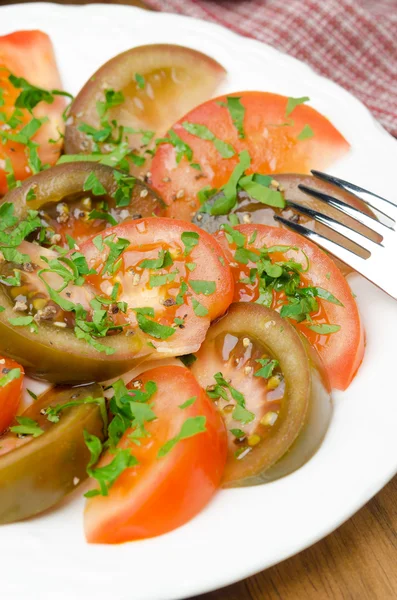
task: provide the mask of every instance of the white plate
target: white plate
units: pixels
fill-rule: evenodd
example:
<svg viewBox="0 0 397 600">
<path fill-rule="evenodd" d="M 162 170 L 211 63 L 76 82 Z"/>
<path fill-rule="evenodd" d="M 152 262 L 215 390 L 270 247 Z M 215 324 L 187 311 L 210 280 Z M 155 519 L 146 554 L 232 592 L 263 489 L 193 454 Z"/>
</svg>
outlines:
<svg viewBox="0 0 397 600">
<path fill-rule="evenodd" d="M 82 520 L 83 500 L 80 493 L 43 517 L 1 528 L 0 588 L 8 599 L 28 597 L 32 600 L 62 599 L 175 600 L 226 585 L 272 565 L 305 548 L 333 530 L 369 500 L 397 472 L 397 397 L 395 383 L 397 347 L 397 304 L 357 275 L 351 282 L 358 299 L 367 333 L 367 347 L 364 363 L 347 393 L 335 393 L 335 412 L 326 440 L 314 458 L 297 472 L 279 481 L 263 486 L 220 492 L 206 510 L 186 526 L 159 538 L 112 547 L 86 545 L 83 536 Z M 102 63 L 119 52 L 143 43 L 168 42 L 183 44 L 208 53 L 222 63 L 230 73 L 223 91 L 250 89 L 267 90 L 291 96 L 309 95 L 314 106 L 329 117 L 353 146 L 349 155 L 331 171 L 396 200 L 395 175 L 397 160 L 397 142 L 376 123 L 363 105 L 337 85 L 318 76 L 307 66 L 265 45 L 238 36 L 216 25 L 175 15 L 154 13 L 123 6 L 94 5 L 82 7 L 67 7 L 45 3 L 7 6 L 0 9 L 0 35 L 19 29 L 40 28 L 52 37 L 66 90 L 75 92 Z"/>
</svg>

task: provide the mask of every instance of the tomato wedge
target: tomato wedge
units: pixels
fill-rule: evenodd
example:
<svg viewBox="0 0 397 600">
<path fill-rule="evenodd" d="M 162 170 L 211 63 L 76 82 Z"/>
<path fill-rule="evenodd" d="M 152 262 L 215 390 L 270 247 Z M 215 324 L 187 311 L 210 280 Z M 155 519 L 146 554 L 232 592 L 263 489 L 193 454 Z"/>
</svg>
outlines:
<svg viewBox="0 0 397 600">
<path fill-rule="evenodd" d="M 13 360 L 6 358 L 0 358 L 0 434 L 8 428 L 17 413 L 21 395 L 24 372 L 23 368 Z"/>
<path fill-rule="evenodd" d="M 118 127 L 123 126 L 131 132 L 124 136 L 123 141 L 127 140 L 130 148 L 140 149 L 150 143 L 141 135 L 146 133 L 150 137 L 164 135 L 177 118 L 213 95 L 217 87 L 227 74 L 224 68 L 211 57 L 190 48 L 169 44 L 151 44 L 136 47 L 119 54 L 103 65 L 88 80 L 74 100 L 70 110 L 65 136 L 65 150 L 67 154 L 88 154 L 98 148 L 97 140 L 93 140 L 93 132 L 103 129 L 103 116 L 98 107 L 100 102 L 104 102 L 113 91 L 117 92 L 117 100 L 112 103 L 106 115 L 111 123 L 116 123 L 115 138 L 119 136 Z M 143 166 L 130 162 L 131 173 L 137 175 L 150 169 L 146 159 Z M 109 153 L 112 143 L 108 137 L 100 146 L 102 152 Z"/>
<path fill-rule="evenodd" d="M 191 224 L 171 219 L 153 217 L 124 223 L 109 229 L 83 244 L 80 248 L 90 267 L 96 270 L 99 275 L 87 275 L 86 282 L 107 296 L 117 283 L 118 287 L 116 302 L 126 303 L 126 312 L 113 315 L 114 322 L 132 327 L 136 336 L 142 335 L 147 344 L 153 348 L 159 358 L 181 355 L 196 351 L 204 339 L 211 321 L 222 315 L 231 303 L 233 296 L 233 278 L 221 248 L 212 236 Z M 124 250 L 113 260 L 117 268 L 109 267 L 109 262 L 115 243 L 124 246 Z"/>
<path fill-rule="evenodd" d="M 288 317 L 291 322 L 319 353 L 329 377 L 332 387 L 343 390 L 348 387 L 361 363 L 364 352 L 364 332 L 357 306 L 347 282 L 331 258 L 317 246 L 295 233 L 271 226 L 248 224 L 231 228 L 226 225 L 227 231 L 220 231 L 215 236 L 224 249 L 235 278 L 235 301 L 262 303 L 278 310 L 282 316 Z"/>
<path fill-rule="evenodd" d="M 9 79 L 10 75 L 25 79 L 32 85 L 46 90 L 61 89 L 61 83 L 50 38 L 44 33 L 40 31 L 19 31 L 14 33 L 0 37 L 0 89 L 2 93 L 0 97 L 0 111 L 9 128 L 6 132 L 8 135 L 19 134 L 24 127 L 32 120 L 32 114 L 25 108 L 18 107 L 16 112 L 15 104 L 22 90 L 14 86 Z M 62 145 L 61 136 L 64 130 L 64 123 L 62 117 L 62 113 L 65 107 L 65 100 L 60 96 L 55 96 L 52 103 L 40 102 L 33 110 L 33 116 L 37 119 L 48 118 L 31 138 L 32 143 L 38 144 L 37 150 L 39 159 L 45 164 L 53 165 L 59 157 Z M 11 170 L 4 162 L 10 161 L 16 180 L 23 180 L 32 174 L 32 165 L 28 161 L 28 149 L 26 145 L 10 139 L 4 139 L 0 138 L 0 195 L 6 194 L 8 187 L 6 174 Z M 49 141 L 52 140 L 59 140 L 54 143 Z"/>
<path fill-rule="evenodd" d="M 191 150 L 191 155 L 178 144 L 162 144 L 158 148 L 151 167 L 153 185 L 169 206 L 168 215 L 190 220 L 192 212 L 199 207 L 197 192 L 205 186 L 218 189 L 227 182 L 238 162 L 238 154 L 247 149 L 252 161 L 247 173 L 280 173 L 293 172 L 306 173 L 313 169 L 323 170 L 349 150 L 349 144 L 328 120 L 313 108 L 304 104 L 298 105 L 286 116 L 288 97 L 265 92 L 240 92 L 210 100 L 191 111 L 174 125 L 173 131 Z M 208 132 L 197 130 L 195 135 L 185 130 L 193 125 L 205 126 L 217 140 L 212 139 Z M 228 108 L 229 99 L 240 99 L 240 108 L 237 114 Z M 230 147 L 219 148 L 219 141 L 226 142 Z M 237 120 L 237 128 L 232 120 Z"/>
<path fill-rule="evenodd" d="M 117 543 L 161 535 L 184 524 L 196 515 L 209 501 L 219 486 L 225 465 L 227 452 L 227 440 L 225 428 L 220 415 L 188 369 L 181 367 L 159 367 L 146 372 L 127 386 L 133 391 L 138 386 L 144 390 L 150 381 L 156 384 L 157 390 L 150 399 L 150 405 L 156 416 L 155 420 L 145 423 L 145 428 L 151 436 L 140 439 L 140 445 L 136 445 L 131 437 L 133 429 L 126 430 L 118 445 L 118 449 L 129 449 L 139 463 L 123 471 L 110 488 L 108 496 L 95 496 L 87 501 L 85 513 L 85 530 L 88 543 Z M 191 425 L 200 421 L 203 426 L 189 437 L 180 436 L 188 421 Z M 103 467 L 115 457 L 109 450 L 98 465 Z M 179 437 L 179 441 L 174 444 L 166 444 L 171 440 L 175 440 Z"/>
</svg>

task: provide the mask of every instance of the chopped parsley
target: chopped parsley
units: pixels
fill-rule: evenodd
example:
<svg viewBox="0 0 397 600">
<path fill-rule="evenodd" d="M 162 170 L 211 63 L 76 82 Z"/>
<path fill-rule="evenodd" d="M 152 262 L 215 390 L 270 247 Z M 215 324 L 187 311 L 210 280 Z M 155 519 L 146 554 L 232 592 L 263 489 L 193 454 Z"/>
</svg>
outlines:
<svg viewBox="0 0 397 600">
<path fill-rule="evenodd" d="M 185 355 L 179 357 L 179 360 L 187 367 L 189 367 L 196 362 L 197 358 L 193 353 Z"/>
<path fill-rule="evenodd" d="M 191 253 L 192 249 L 199 243 L 199 234 L 196 232 L 189 232 L 187 231 L 182 233 L 181 238 L 183 245 L 184 243 L 185 249 L 184 253 L 186 257 L 187 256 Z"/>
<path fill-rule="evenodd" d="M 193 405 L 197 399 L 197 396 L 193 396 L 186 400 L 183 404 L 179 405 L 180 410 L 181 409 L 184 409 L 189 407 Z"/>
<path fill-rule="evenodd" d="M 121 379 L 112 384 L 113 395 L 109 404 L 110 410 L 113 417 L 108 427 L 108 439 L 103 445 L 99 438 L 84 431 L 84 439 L 91 456 L 87 469 L 88 475 L 96 479 L 99 485 L 99 489 L 90 490 L 85 497 L 100 495 L 107 496 L 111 487 L 122 473 L 127 469 L 137 465 L 138 461 L 131 453 L 129 449 L 121 449 L 116 447 L 124 434 L 131 429 L 128 436 L 136 445 L 140 445 L 140 440 L 150 435 L 145 428 L 145 424 L 157 418 L 149 403 L 158 388 L 154 381 L 148 381 L 145 387 L 140 389 L 128 389 Z M 98 462 L 103 450 L 109 448 L 114 457 L 108 464 L 100 467 L 94 467 Z"/>
<path fill-rule="evenodd" d="M 232 418 L 236 421 L 238 421 L 242 423 L 242 424 L 246 424 L 253 421 L 255 418 L 255 414 L 249 411 L 245 408 L 238 404 L 237 404 L 234 409 L 232 414 Z"/>
<path fill-rule="evenodd" d="M 241 98 L 232 96 L 226 98 L 226 106 L 229 112 L 232 119 L 234 125 L 238 133 L 238 137 L 241 139 L 245 138 L 244 126 L 245 108 L 241 103 Z"/>
<path fill-rule="evenodd" d="M 314 132 L 311 127 L 307 124 L 305 124 L 301 132 L 297 135 L 297 139 L 301 141 L 312 138 L 315 135 Z"/>
<path fill-rule="evenodd" d="M 198 434 L 206 432 L 206 416 L 197 416 L 195 417 L 190 417 L 183 423 L 179 433 L 173 438 L 169 440 L 159 449 L 158 454 L 158 458 L 161 458 L 165 456 L 174 448 L 176 444 L 182 440 L 190 438 Z"/>
<path fill-rule="evenodd" d="M 277 252 L 298 251 L 298 247 L 284 246 L 275 246 L 249 249 L 247 243 L 246 236 L 234 229 L 228 224 L 223 224 L 222 228 L 226 233 L 229 244 L 234 243 L 237 247 L 234 254 L 234 260 L 242 264 L 254 263 L 254 267 L 250 268 L 248 277 L 240 280 L 242 284 L 252 285 L 258 280 L 259 296 L 256 303 L 265 305 L 269 308 L 273 306 L 274 298 L 274 293 L 283 293 L 284 297 L 281 302 L 280 315 L 285 318 L 289 318 L 297 322 L 307 321 L 310 329 L 319 333 L 330 334 L 339 330 L 339 325 L 331 325 L 323 326 L 312 321 L 311 314 L 317 313 L 319 309 L 318 298 L 342 307 L 342 303 L 329 291 L 320 287 L 302 285 L 301 277 L 310 267 L 309 259 L 306 255 L 307 264 L 304 266 L 300 263 L 290 259 L 272 262 L 270 255 Z"/>
<path fill-rule="evenodd" d="M 181 124 L 187 132 L 201 139 L 206 140 L 212 142 L 222 158 L 230 158 L 235 155 L 235 151 L 233 147 L 229 144 L 218 138 L 204 125 L 197 124 L 185 121 Z"/>
<path fill-rule="evenodd" d="M 266 358 L 268 359 L 257 359 L 256 362 L 258 362 L 261 366 L 261 367 L 255 374 L 256 377 L 261 377 L 267 379 L 271 377 L 275 368 L 279 365 L 278 361 L 274 359 L 270 359 Z"/>
<path fill-rule="evenodd" d="M 175 329 L 166 325 L 163 325 L 146 317 L 138 308 L 136 311 L 136 316 L 139 328 L 145 333 L 149 335 L 154 338 L 163 340 L 168 338 L 175 334 Z"/>
<path fill-rule="evenodd" d="M 10 383 L 15 380 L 20 378 L 22 373 L 20 368 L 15 368 L 10 370 L 4 375 L 0 379 L 0 386 L 1 388 L 5 387 Z"/>
<path fill-rule="evenodd" d="M 236 428 L 232 428 L 234 429 L 230 429 L 230 432 L 237 438 L 244 438 L 246 434 L 245 433 L 245 432 L 240 429 Z"/>
<path fill-rule="evenodd" d="M 216 284 L 214 281 L 196 280 L 189 280 L 189 284 L 193 291 L 198 294 L 202 294 L 206 296 L 211 295 L 216 291 Z"/>
<path fill-rule="evenodd" d="M 73 96 L 66 92 L 59 90 L 46 90 L 32 85 L 25 79 L 21 77 L 19 78 L 11 74 L 8 78 L 13 87 L 21 90 L 21 91 L 14 104 L 16 108 L 22 108 L 32 112 L 35 107 L 41 102 L 44 102 L 51 105 L 55 100 L 54 96 L 64 96 L 73 100 Z"/>
<path fill-rule="evenodd" d="M 16 327 L 23 327 L 28 326 L 31 330 L 37 334 L 38 332 L 38 328 L 33 316 L 20 316 L 22 317 L 9 318 L 8 320 L 10 324 Z"/>
<path fill-rule="evenodd" d="M 168 273 L 159 275 L 150 275 L 149 282 L 150 288 L 162 286 L 174 281 L 176 277 L 178 274 L 178 272 L 172 272 Z"/>
<path fill-rule="evenodd" d="M 142 269 L 158 269 L 168 267 L 173 265 L 173 260 L 169 251 L 160 250 L 158 254 L 158 259 L 146 259 L 139 263 L 138 267 Z"/>
<path fill-rule="evenodd" d="M 97 436 L 90 434 L 84 429 L 84 440 L 86 445 L 90 452 L 91 457 L 87 467 L 87 473 L 91 478 L 96 479 L 99 485 L 99 489 L 90 490 L 84 496 L 88 498 L 99 495 L 106 496 L 109 494 L 109 490 L 122 473 L 127 469 L 137 465 L 138 461 L 131 453 L 129 449 L 124 449 L 116 448 L 114 451 L 114 457 L 112 461 L 105 466 L 92 468 L 97 463 L 102 451 L 102 444 L 100 440 Z"/>
<path fill-rule="evenodd" d="M 137 84 L 140 89 L 144 89 L 146 84 L 145 79 L 143 76 L 137 73 L 135 73 L 135 80 Z"/>
<path fill-rule="evenodd" d="M 28 435 L 34 438 L 38 437 L 44 434 L 44 430 L 40 427 L 36 421 L 30 418 L 22 416 L 17 416 L 16 419 L 18 425 L 10 427 L 10 431 L 14 433 L 22 436 L 26 436 Z"/>
<path fill-rule="evenodd" d="M 204 317 L 208 315 L 208 309 L 195 299 L 193 297 L 192 301 L 192 304 L 195 315 L 200 317 Z"/>
<path fill-rule="evenodd" d="M 312 324 L 307 326 L 308 328 L 309 329 L 315 332 L 323 335 L 327 335 L 338 332 L 341 328 L 341 326 L 339 325 L 327 324 Z"/>
<path fill-rule="evenodd" d="M 83 186 L 83 191 L 92 191 L 94 196 L 101 196 L 106 194 L 106 190 L 93 171 L 91 172 L 86 179 Z"/>
<path fill-rule="evenodd" d="M 306 102 L 310 101 L 310 97 L 304 96 L 306 97 L 290 97 L 287 99 L 287 103 L 285 113 L 285 117 L 288 117 L 293 111 L 296 107 Z"/>
<path fill-rule="evenodd" d="M 167 133 L 168 137 L 164 138 L 160 138 L 156 140 L 156 145 L 165 143 L 169 143 L 173 145 L 176 151 L 176 162 L 179 163 L 184 156 L 190 163 L 193 158 L 193 152 L 190 146 L 187 145 L 177 134 L 172 128 Z"/>
<path fill-rule="evenodd" d="M 225 379 L 222 373 L 218 372 L 213 376 L 216 382 L 216 386 L 209 386 L 206 391 L 208 396 L 213 399 L 217 399 L 221 397 L 225 400 L 229 402 L 229 397 L 227 392 L 229 392 L 231 396 L 237 403 L 243 407 L 245 407 L 245 400 L 244 395 L 235 388 L 228 382 Z"/>
</svg>

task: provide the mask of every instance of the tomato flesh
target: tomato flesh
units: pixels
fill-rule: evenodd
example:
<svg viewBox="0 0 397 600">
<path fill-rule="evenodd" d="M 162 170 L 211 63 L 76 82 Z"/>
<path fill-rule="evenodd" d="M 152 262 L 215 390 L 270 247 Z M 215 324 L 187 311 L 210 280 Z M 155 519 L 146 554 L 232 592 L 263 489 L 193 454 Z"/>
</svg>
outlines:
<svg viewBox="0 0 397 600">
<path fill-rule="evenodd" d="M 5 114 L 7 121 L 15 111 L 15 102 L 21 91 L 13 86 L 8 79 L 10 74 L 24 78 L 31 84 L 49 90 L 61 88 L 61 83 L 50 38 L 41 31 L 20 31 L 0 37 L 0 88 L 3 92 L 3 104 L 0 109 Z M 58 160 L 62 145 L 60 137 L 64 130 L 64 125 L 62 114 L 65 107 L 65 100 L 60 96 L 55 96 L 52 104 L 41 102 L 33 110 L 33 116 L 37 118 L 48 118 L 47 122 L 43 124 L 31 140 L 38 144 L 38 155 L 43 164 L 53 165 Z M 33 173 L 28 163 L 25 145 L 8 140 L 4 143 L 0 142 L 0 165 L 9 158 L 11 162 L 16 180 L 24 180 Z M 26 109 L 21 108 L 19 118 L 21 122 L 6 132 L 14 134 L 18 134 L 25 125 L 31 120 L 32 116 Z M 8 188 L 5 165 L 0 167 L 0 195 L 6 194 Z M 60 140 L 52 144 L 49 139 Z"/>
<path fill-rule="evenodd" d="M 188 369 L 175 367 L 159 367 L 146 372 L 139 377 L 139 385 L 145 385 L 149 380 L 157 383 L 157 391 L 153 397 L 153 410 L 158 418 L 145 426 L 151 436 L 142 440 L 139 447 L 128 438 L 132 430 L 125 433 L 119 444 L 119 448 L 129 448 L 139 462 L 137 466 L 126 469 L 112 486 L 108 496 L 97 496 L 87 501 L 85 513 L 85 529 L 87 541 L 93 543 L 117 543 L 161 535 L 184 524 L 200 512 L 209 501 L 219 486 L 226 460 L 227 448 L 227 439 L 222 419 Z M 159 449 L 169 440 L 177 435 L 186 419 L 204 415 L 206 431 L 179 441 L 169 453 L 162 458 L 158 458 Z M 195 402 L 186 408 L 180 408 L 187 400 L 196 396 Z M 106 454 L 99 465 L 111 461 L 112 455 Z M 135 386 L 132 380 L 130 387 Z"/>
<path fill-rule="evenodd" d="M 177 135 L 191 148 L 193 156 L 190 162 L 184 155 L 177 163 L 176 148 L 170 144 L 162 144 L 158 148 L 151 167 L 153 185 L 169 206 L 168 215 L 189 220 L 199 206 L 197 192 L 205 186 L 218 189 L 228 181 L 233 170 L 238 163 L 238 154 L 244 150 L 248 150 L 252 162 L 246 173 L 285 173 L 290 172 L 307 173 L 312 169 L 325 170 L 329 165 L 348 151 L 350 145 L 327 119 L 311 107 L 303 104 L 293 110 L 290 117 L 285 116 L 288 98 L 280 95 L 264 92 L 241 92 L 230 95 L 239 98 L 245 109 L 243 125 L 246 137 L 240 138 L 225 103 L 227 98 L 223 96 L 209 101 L 195 108 L 175 124 L 173 128 Z M 222 158 L 213 142 L 188 133 L 182 125 L 185 121 L 206 126 L 217 138 L 230 144 L 235 149 L 235 155 L 230 158 Z M 314 135 L 306 139 L 297 139 L 307 125 Z M 189 163 L 199 163 L 201 170 L 197 170 Z M 293 121 L 292 125 L 282 125 L 288 121 Z"/>
<path fill-rule="evenodd" d="M 329 291 L 343 306 L 316 297 L 319 308 L 317 313 L 310 315 L 316 325 L 340 325 L 340 330 L 330 334 L 317 333 L 310 329 L 311 323 L 307 320 L 300 322 L 294 320 L 290 321 L 308 340 L 320 355 L 330 380 L 332 387 L 343 390 L 348 387 L 361 363 L 364 352 L 364 332 L 357 306 L 347 282 L 331 258 L 315 245 L 297 234 L 274 227 L 262 225 L 246 224 L 235 228 L 247 238 L 246 247 L 259 255 L 259 249 L 279 245 L 292 247 L 287 252 L 275 252 L 269 255 L 272 262 L 292 260 L 306 267 L 308 261 L 308 270 L 301 275 L 301 287 L 313 286 Z M 214 236 L 222 246 L 232 267 L 235 283 L 235 301 L 254 302 L 259 298 L 259 280 L 256 276 L 251 283 L 240 281 L 249 277 L 250 269 L 255 267 L 255 263 L 250 261 L 246 264 L 237 263 L 234 259 L 236 247 L 233 243 L 229 244 L 225 232 L 221 231 Z M 278 310 L 287 302 L 284 292 L 273 292 L 272 307 Z M 256 233 L 256 238 L 250 245 L 249 241 Z"/>
<path fill-rule="evenodd" d="M 0 387 L 0 434 L 6 430 L 12 422 L 17 413 L 20 401 L 23 381 L 24 370 L 18 363 L 8 358 L 2 358 L 0 366 L 0 380 L 8 374 L 11 370 L 16 369 L 20 370 L 19 376 Z"/>
</svg>

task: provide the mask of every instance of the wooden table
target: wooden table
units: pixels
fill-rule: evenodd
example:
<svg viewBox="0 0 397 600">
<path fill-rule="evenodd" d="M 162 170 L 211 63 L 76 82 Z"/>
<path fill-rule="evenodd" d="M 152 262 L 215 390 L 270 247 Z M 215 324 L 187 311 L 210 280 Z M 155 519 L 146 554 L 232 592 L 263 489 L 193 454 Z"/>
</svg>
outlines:
<svg viewBox="0 0 397 600">
<path fill-rule="evenodd" d="M 397 475 L 381 492 L 353 517 L 335 532 L 308 549 L 276 566 L 232 586 L 201 596 L 200 600 L 319 600 L 330 598 L 334 600 L 380 600 L 397 599 Z M 147 8 L 142 0 L 102 0 L 109 4 L 128 4 Z M 87 4 L 86 0 L 67 0 L 59 3 L 68 4 Z M 22 0 L 0 0 L 0 5 L 15 3 Z"/>
</svg>

